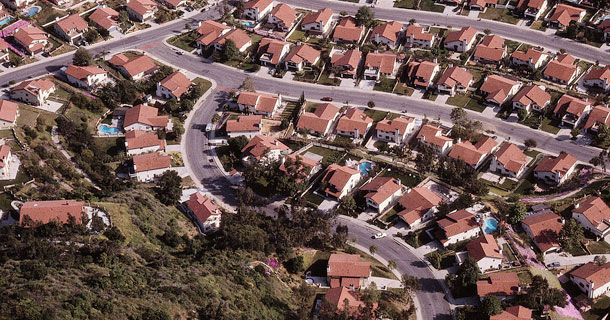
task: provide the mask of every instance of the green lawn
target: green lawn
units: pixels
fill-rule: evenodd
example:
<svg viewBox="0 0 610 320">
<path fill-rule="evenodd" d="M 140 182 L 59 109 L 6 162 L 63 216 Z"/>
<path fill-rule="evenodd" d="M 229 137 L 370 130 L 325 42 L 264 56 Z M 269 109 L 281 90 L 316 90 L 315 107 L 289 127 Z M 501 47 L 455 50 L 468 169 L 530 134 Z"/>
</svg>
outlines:
<svg viewBox="0 0 610 320">
<path fill-rule="evenodd" d="M 447 99 L 446 103 L 452 105 L 468 109 L 479 112 L 483 112 L 486 107 L 480 102 L 478 97 L 470 94 L 464 95 L 456 95 Z"/>
<path fill-rule="evenodd" d="M 415 7 L 415 0 L 400 0 L 402 1 L 397 1 L 394 3 L 394 7 L 409 9 L 414 9 Z"/>
<path fill-rule="evenodd" d="M 602 240 L 598 241 L 591 241 L 587 246 L 588 250 L 593 254 L 609 254 L 610 252 L 610 244 Z"/>
<path fill-rule="evenodd" d="M 374 89 L 376 91 L 380 91 L 385 92 L 392 93 L 395 85 L 396 81 L 395 79 L 383 78 L 381 78 L 380 81 L 375 84 Z"/>
<path fill-rule="evenodd" d="M 368 109 L 368 108 L 364 110 L 364 112 L 368 117 L 372 118 L 374 122 L 378 122 L 384 119 L 388 113 L 388 112 L 371 109 Z"/>
<path fill-rule="evenodd" d="M 535 30 L 544 31 L 546 31 L 547 28 L 544 26 L 544 22 L 541 20 L 537 20 L 533 22 L 530 27 L 531 28 Z"/>
<path fill-rule="evenodd" d="M 339 86 L 341 82 L 341 80 L 337 78 L 331 78 L 330 76 L 330 72 L 328 71 L 326 71 L 322 73 L 317 82 L 319 84 L 331 86 Z"/>
<path fill-rule="evenodd" d="M 400 180 L 402 184 L 406 186 L 411 188 L 417 185 L 421 181 L 418 174 L 415 171 L 392 169 L 394 170 L 386 170 L 382 176 L 387 177 L 392 177 Z"/>
<path fill-rule="evenodd" d="M 306 37 L 306 35 L 305 31 L 300 30 L 302 29 L 296 28 L 298 29 L 294 30 L 288 39 L 290 41 L 296 42 L 301 41 L 305 41 Z"/>
<path fill-rule="evenodd" d="M 398 212 L 397 206 L 395 206 L 387 212 L 380 218 L 383 222 L 388 223 L 392 222 L 396 216 L 396 215 Z"/>
<path fill-rule="evenodd" d="M 190 52 L 196 48 L 196 41 L 199 36 L 199 34 L 194 30 L 169 38 L 167 42 L 171 45 L 175 46 L 183 50 Z"/>
<path fill-rule="evenodd" d="M 434 0 L 421 0 L 420 3 L 420 10 L 441 13 L 443 12 L 445 7 L 440 5 L 435 4 Z"/>
<path fill-rule="evenodd" d="M 553 133 L 551 134 L 556 134 L 558 133 L 560 129 L 558 125 L 559 125 L 559 121 L 554 119 L 550 119 L 549 117 L 545 117 L 542 121 L 541 126 L 540 124 L 540 129 L 546 132 Z"/>
<path fill-rule="evenodd" d="M 36 120 L 41 112 L 37 112 L 33 107 L 22 107 L 20 104 L 19 111 L 19 116 L 17 119 L 17 125 L 21 127 L 22 126 L 28 126 L 32 127 L 36 125 Z"/>
<path fill-rule="evenodd" d="M 333 150 L 330 149 L 317 146 L 312 146 L 312 147 L 304 151 L 303 154 L 310 152 L 319 155 L 323 157 L 323 159 L 340 159 L 343 154 L 344 156 L 344 152 Z"/>
<path fill-rule="evenodd" d="M 512 24 L 516 24 L 519 22 L 519 18 L 514 17 L 508 9 L 502 8 L 493 8 L 491 7 L 486 9 L 486 11 L 479 14 L 479 18 L 486 19 L 508 23 Z"/>
<path fill-rule="evenodd" d="M 518 271 L 517 274 L 518 278 L 521 285 L 524 286 L 531 284 L 532 280 L 532 277 L 529 271 L 528 270 Z"/>
<path fill-rule="evenodd" d="M 597 300 L 592 306 L 591 310 L 588 311 L 582 314 L 585 320 L 596 320 L 601 319 L 610 312 L 610 297 L 606 296 L 603 296 Z"/>
<path fill-rule="evenodd" d="M 539 275 L 545 278 L 548 282 L 550 287 L 552 288 L 556 288 L 561 289 L 561 284 L 556 276 L 551 272 L 550 271 L 532 267 L 529 269 L 532 275 Z"/>
<path fill-rule="evenodd" d="M 413 93 L 414 92 L 414 88 L 408 87 L 402 84 L 400 84 L 396 86 L 395 87 L 394 93 L 400 95 L 411 96 Z"/>
<path fill-rule="evenodd" d="M 197 77 L 198 78 L 193 79 L 193 83 L 194 83 L 201 86 L 202 87 L 202 91 L 205 95 L 205 92 L 211 88 L 212 84 L 211 82 L 205 79 Z"/>
<path fill-rule="evenodd" d="M 30 177 L 25 171 L 22 167 L 20 167 L 17 174 L 16 178 L 13 180 L 0 180 L 0 187 L 3 187 L 9 185 L 15 184 L 24 183 L 30 180 L 31 179 Z"/>
<path fill-rule="evenodd" d="M 57 10 L 52 7 L 48 4 L 41 2 L 39 2 L 40 5 L 42 9 L 40 12 L 33 16 L 33 19 L 40 25 L 42 25 L 50 22 L 55 20 L 55 19 L 59 17 L 63 17 L 67 15 L 67 13 L 62 11 Z"/>
<path fill-rule="evenodd" d="M 512 261 L 516 261 L 517 259 L 512 252 L 508 244 L 504 243 L 502 246 L 503 253 L 505 257 L 507 257 L 508 260 L 512 262 Z"/>
<path fill-rule="evenodd" d="M 122 137 L 105 137 L 103 138 L 95 138 L 95 142 L 101 149 L 105 150 L 108 155 L 113 156 L 117 155 L 122 152 L 124 152 L 124 147 L 125 139 Z"/>
</svg>

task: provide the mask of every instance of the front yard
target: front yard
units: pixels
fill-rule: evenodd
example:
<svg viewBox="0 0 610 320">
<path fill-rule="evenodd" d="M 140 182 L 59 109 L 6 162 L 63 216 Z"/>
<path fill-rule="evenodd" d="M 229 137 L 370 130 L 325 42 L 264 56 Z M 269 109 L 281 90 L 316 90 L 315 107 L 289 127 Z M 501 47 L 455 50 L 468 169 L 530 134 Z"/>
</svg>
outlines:
<svg viewBox="0 0 610 320">
<path fill-rule="evenodd" d="M 479 18 L 503 22 L 512 24 L 516 24 L 519 22 L 519 18 L 514 17 L 511 13 L 509 9 L 501 8 L 494 8 L 490 7 L 485 10 L 485 12 L 479 14 Z"/>
<path fill-rule="evenodd" d="M 480 97 L 470 93 L 468 93 L 464 95 L 459 94 L 448 98 L 446 102 L 448 104 L 468 109 L 479 112 L 483 112 L 485 110 L 486 106 L 481 103 Z"/>
<path fill-rule="evenodd" d="M 196 41 L 199 35 L 195 30 L 194 30 L 175 36 L 167 40 L 168 43 L 181 49 L 190 52 L 196 48 Z"/>
</svg>

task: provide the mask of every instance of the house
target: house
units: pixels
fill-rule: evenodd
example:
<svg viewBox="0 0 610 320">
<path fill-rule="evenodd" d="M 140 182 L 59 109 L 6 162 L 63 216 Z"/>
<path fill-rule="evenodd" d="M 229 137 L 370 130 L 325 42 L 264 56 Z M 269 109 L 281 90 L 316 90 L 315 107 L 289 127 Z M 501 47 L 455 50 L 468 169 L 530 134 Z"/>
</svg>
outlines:
<svg viewBox="0 0 610 320">
<path fill-rule="evenodd" d="M 461 52 L 465 52 L 470 50 L 476 39 L 477 30 L 469 25 L 468 27 L 464 27 L 458 31 L 453 31 L 448 34 L 444 41 L 444 48 L 450 50 Z"/>
<path fill-rule="evenodd" d="M 479 225 L 475 219 L 475 216 L 466 210 L 460 210 L 448 214 L 442 219 L 436 222 L 440 228 L 439 236 L 439 241 L 446 247 L 451 244 L 457 243 L 457 242 L 470 239 L 479 235 L 481 231 Z"/>
<path fill-rule="evenodd" d="M 483 83 L 479 89 L 479 91 L 485 98 L 485 99 L 489 104 L 499 106 L 503 104 L 508 100 L 518 91 L 521 86 L 521 82 L 517 81 L 495 74 L 486 77 Z"/>
<path fill-rule="evenodd" d="M 168 8 L 174 10 L 184 6 L 188 3 L 187 2 L 186 0 L 160 0 L 160 2 Z"/>
<path fill-rule="evenodd" d="M 610 108 L 603 106 L 595 106 L 591 111 L 584 126 L 584 129 L 593 132 L 597 132 L 600 124 L 604 124 L 610 127 Z"/>
<path fill-rule="evenodd" d="M 119 24 L 120 26 L 119 17 L 119 13 L 115 10 L 109 7 L 100 7 L 93 12 L 89 17 L 89 19 L 96 28 L 105 30 L 109 32 L 115 31 L 119 30 Z"/>
<path fill-rule="evenodd" d="M 572 156 L 562 151 L 557 157 L 548 156 L 543 158 L 536 168 L 534 170 L 534 175 L 537 179 L 542 180 L 547 183 L 552 183 L 559 185 L 566 181 L 573 173 L 576 167 L 576 159 Z"/>
<path fill-rule="evenodd" d="M 262 20 L 273 8 L 273 0 L 251 0 L 245 3 L 244 11 L 242 15 L 244 17 L 251 20 L 258 21 Z"/>
<path fill-rule="evenodd" d="M 103 69 L 93 65 L 89 66 L 81 66 L 71 65 L 66 68 L 65 73 L 68 82 L 76 86 L 90 91 L 96 88 L 105 83 L 108 79 L 107 72 Z"/>
<path fill-rule="evenodd" d="M 238 28 L 229 31 L 225 33 L 222 33 L 222 35 L 212 42 L 214 49 L 219 51 L 223 50 L 225 42 L 229 40 L 233 41 L 237 48 L 240 53 L 244 52 L 252 45 L 252 41 L 249 35 L 242 30 Z M 198 42 L 199 46 L 201 47 L 205 44 L 202 42 Z"/>
<path fill-rule="evenodd" d="M 274 67 L 280 63 L 290 50 L 290 43 L 270 38 L 263 38 L 260 43 L 258 48 L 257 55 L 261 65 Z"/>
<path fill-rule="evenodd" d="M 49 97 L 56 89 L 55 85 L 52 81 L 45 79 L 38 79 L 34 80 L 23 81 L 19 84 L 11 89 L 11 98 L 26 103 L 37 106 L 44 104 Z"/>
<path fill-rule="evenodd" d="M 144 104 L 139 104 L 126 110 L 123 125 L 124 131 L 132 131 L 134 130 L 143 131 L 170 130 L 171 123 L 167 115 L 158 115 L 158 109 Z"/>
<path fill-rule="evenodd" d="M 440 154 L 444 154 L 452 147 L 453 143 L 453 139 L 448 137 L 444 136 L 441 128 L 431 125 L 426 124 L 422 126 L 416 138 L 419 142 L 427 146 L 432 148 Z"/>
<path fill-rule="evenodd" d="M 610 243 L 610 224 L 610 207 L 598 196 L 590 196 L 580 203 L 576 203 L 572 212 L 572 217 L 582 225 L 584 229 L 589 231 L 595 235 L 599 239 L 603 239 Z"/>
<path fill-rule="evenodd" d="M 414 118 L 410 117 L 401 117 L 393 119 L 385 119 L 377 123 L 376 128 L 376 138 L 383 141 L 392 142 L 400 145 L 406 142 L 408 135 L 414 130 L 415 124 Z"/>
<path fill-rule="evenodd" d="M 486 9 L 488 7 L 495 7 L 499 1 L 495 0 L 469 0 L 468 5 L 469 9 L 472 10 L 477 10 L 482 11 Z"/>
<path fill-rule="evenodd" d="M 400 46 L 400 42 L 402 37 L 402 33 L 403 25 L 396 21 L 391 21 L 374 27 L 371 33 L 370 41 L 377 44 L 386 45 L 392 48 L 396 48 Z"/>
<path fill-rule="evenodd" d="M 49 44 L 48 36 L 50 36 L 45 32 L 34 26 L 30 25 L 18 29 L 13 35 L 15 42 L 25 50 L 27 54 L 32 56 L 39 53 L 44 52 Z"/>
<path fill-rule="evenodd" d="M 480 280 L 476 282 L 477 294 L 481 300 L 488 295 L 492 295 L 497 297 L 503 299 L 520 294 L 521 290 L 519 279 L 516 272 L 502 272 L 500 273 L 493 273 L 489 274 L 489 278 L 484 280 Z"/>
<path fill-rule="evenodd" d="M 159 138 L 157 132 L 147 131 L 134 130 L 132 131 L 127 131 L 125 134 L 125 146 L 127 155 L 130 156 L 145 153 L 161 151 L 165 151 L 165 141 Z"/>
<path fill-rule="evenodd" d="M 3 177 L 9 177 L 9 166 L 12 159 L 11 147 L 9 145 L 3 144 L 5 145 L 0 146 L 0 172 Z"/>
<path fill-rule="evenodd" d="M 375 178 L 359 189 L 366 192 L 364 196 L 367 206 L 376 209 L 380 213 L 384 212 L 392 204 L 402 195 L 402 186 L 400 181 L 391 177 L 382 177 L 380 176 Z"/>
<path fill-rule="evenodd" d="M 384 53 L 368 53 L 366 57 L 365 65 L 365 69 L 362 77 L 366 80 L 378 80 L 382 77 L 390 78 L 394 78 L 396 75 L 398 65 L 396 64 L 397 56 L 396 54 L 389 52 Z"/>
<path fill-rule="evenodd" d="M 602 21 L 597 25 L 597 29 L 603 34 L 603 41 L 606 42 L 609 40 L 610 40 L 610 19 L 606 19 Z"/>
<path fill-rule="evenodd" d="M 472 84 L 473 78 L 472 74 L 464 68 L 457 67 L 448 67 L 442 74 L 438 80 L 436 84 L 437 92 L 448 94 L 453 97 L 456 93 L 465 93 L 468 87 Z"/>
<path fill-rule="evenodd" d="M 296 153 L 292 153 L 282 159 L 282 162 L 279 168 L 281 172 L 287 173 L 292 170 L 302 170 L 303 173 L 306 174 L 306 179 L 308 180 L 316 173 L 321 169 L 321 165 L 318 161 L 308 157 L 304 155 L 300 155 Z M 297 180 L 301 179 L 297 177 Z"/>
<path fill-rule="evenodd" d="M 354 107 L 350 108 L 340 117 L 336 127 L 336 132 L 341 135 L 352 137 L 358 139 L 363 138 L 371 127 L 373 122 L 373 119 L 367 116 L 361 109 Z"/>
<path fill-rule="evenodd" d="M 329 30 L 332 24 L 333 11 L 328 8 L 323 8 L 314 13 L 309 14 L 304 17 L 301 23 L 301 30 L 316 34 L 326 34 Z"/>
<path fill-rule="evenodd" d="M 429 33 L 427 29 L 421 26 L 409 25 L 405 31 L 405 40 L 407 47 L 416 47 L 428 49 L 432 48 L 436 39 L 436 35 L 433 33 Z"/>
<path fill-rule="evenodd" d="M 523 12 L 523 16 L 530 19 L 534 20 L 538 20 L 541 14 L 545 12 L 548 4 L 548 0 L 519 0 L 517 7 L 519 9 Z"/>
<path fill-rule="evenodd" d="M 304 67 L 310 68 L 315 65 L 320 61 L 321 52 L 306 44 L 301 44 L 293 47 L 287 55 L 284 60 L 285 66 L 287 70 L 302 71 Z"/>
<path fill-rule="evenodd" d="M 594 88 L 606 91 L 610 90 L 610 65 L 606 65 L 605 67 L 601 68 L 592 68 L 589 73 L 585 76 L 583 81 L 583 85 L 590 88 Z"/>
<path fill-rule="evenodd" d="M 245 136 L 250 139 L 259 134 L 262 126 L 262 115 L 247 115 L 243 116 L 240 116 L 236 119 L 227 120 L 226 125 L 226 131 L 229 137 Z"/>
<path fill-rule="evenodd" d="M 549 26 L 554 28 L 561 29 L 566 27 L 572 22 L 576 23 L 581 22 L 584 17 L 586 13 L 586 9 L 578 8 L 564 4 L 558 4 L 553 14 L 549 20 Z"/>
<path fill-rule="evenodd" d="M 357 70 L 361 60 L 362 56 L 362 52 L 357 49 L 350 49 L 344 52 L 335 51 L 331 58 L 331 63 L 332 69 L 335 74 L 340 77 L 347 78 L 356 78 L 357 74 Z"/>
<path fill-rule="evenodd" d="M 328 261 L 327 270 L 327 281 L 330 285 L 331 288 L 336 288 L 343 287 L 353 290 L 368 286 L 368 279 L 371 275 L 370 262 L 362 261 L 360 260 L 360 256 L 356 254 L 331 254 Z"/>
<path fill-rule="evenodd" d="M 164 79 L 156 84 L 156 94 L 158 97 L 162 97 L 166 99 L 172 99 L 179 100 L 183 94 L 187 93 L 192 84 L 192 83 L 183 73 L 179 71 L 175 71 L 169 75 Z"/>
<path fill-rule="evenodd" d="M 327 290 L 324 296 L 324 300 L 334 308 L 336 308 L 336 312 L 342 314 L 354 315 L 358 314 L 359 310 L 366 307 L 366 303 L 361 300 L 361 294 L 357 291 L 351 290 L 346 287 L 342 286 L 341 287 L 331 288 Z M 377 309 L 379 303 L 375 302 L 372 306 L 373 310 Z M 347 306 L 348 310 L 344 310 Z"/>
<path fill-rule="evenodd" d="M 575 78 L 578 73 L 578 68 L 575 64 L 575 58 L 570 55 L 566 53 L 567 54 L 562 54 L 556 57 L 556 59 L 550 62 L 547 66 L 543 72 L 543 78 L 548 80 L 554 82 L 566 85 L 572 82 Z"/>
<path fill-rule="evenodd" d="M 270 162 L 279 160 L 281 155 L 287 154 L 290 150 L 288 147 L 275 138 L 271 136 L 255 135 L 241 151 L 244 160 L 248 162 L 252 159 L 259 161 L 270 161 Z"/>
<path fill-rule="evenodd" d="M 545 87 L 534 85 L 527 85 L 520 89 L 515 95 L 512 99 L 512 104 L 514 109 L 522 109 L 528 112 L 528 113 L 532 110 L 536 111 L 541 112 L 550 104 L 551 99 L 551 95 L 545 91 Z"/>
<path fill-rule="evenodd" d="M 149 57 L 145 55 L 139 55 L 128 57 L 122 54 L 117 54 L 112 57 L 108 62 L 115 68 L 119 70 L 122 75 L 133 80 L 141 80 L 145 76 L 154 73 L 158 68 L 154 61 Z"/>
<path fill-rule="evenodd" d="M 75 44 L 84 39 L 83 35 L 88 29 L 88 24 L 79 14 L 73 14 L 59 21 L 54 24 L 54 29 L 57 34 L 66 41 L 71 44 Z"/>
<path fill-rule="evenodd" d="M 507 307 L 506 310 L 499 314 L 490 316 L 490 320 L 532 320 L 532 310 L 525 307 L 518 305 L 514 305 L 516 306 Z"/>
<path fill-rule="evenodd" d="M 273 24 L 275 28 L 285 32 L 291 30 L 295 24 L 296 20 L 299 15 L 298 12 L 288 5 L 283 3 L 280 3 L 273 8 L 267 19 L 268 23 Z"/>
<path fill-rule="evenodd" d="M 549 212 L 541 214 L 527 217 L 522 222 L 522 227 L 533 241 L 537 248 L 544 254 L 552 252 L 556 252 L 560 250 L 561 246 L 558 241 L 558 237 L 563 225 L 561 217 L 552 212 Z"/>
<path fill-rule="evenodd" d="M 474 145 L 470 141 L 466 141 L 458 143 L 452 148 L 449 154 L 449 157 L 456 160 L 461 160 L 465 162 L 476 170 L 484 161 L 497 147 L 497 142 L 491 137 L 486 136 L 482 138 Z"/>
<path fill-rule="evenodd" d="M 0 63 L 3 62 L 8 62 L 9 60 L 9 46 L 8 44 L 4 39 L 0 40 Z"/>
<path fill-rule="evenodd" d="M 442 199 L 429 189 L 424 187 L 413 187 L 410 192 L 404 195 L 399 199 L 399 203 L 402 209 L 397 214 L 410 228 L 414 229 L 420 227 L 425 222 L 434 217 L 437 211 L 436 207 L 441 203 Z"/>
<path fill-rule="evenodd" d="M 232 30 L 231 27 L 215 21 L 213 20 L 206 20 L 202 21 L 196 31 L 199 36 L 196 41 L 197 44 L 200 48 L 205 49 L 212 45 L 215 40 Z M 247 40 L 250 40 L 249 36 Z"/>
<path fill-rule="evenodd" d="M 323 137 L 329 133 L 333 123 L 339 115 L 339 108 L 329 103 L 328 103 L 317 106 L 313 112 L 304 112 L 299 118 L 297 125 L 297 129 L 306 131 L 312 134 L 316 134 Z"/>
<path fill-rule="evenodd" d="M 483 39 L 479 45 L 477 45 L 473 58 L 476 61 L 483 64 L 491 64 L 500 65 L 502 61 L 506 54 L 505 40 L 497 35 L 486 35 Z M 484 1 L 486 0 L 479 0 Z"/>
<path fill-rule="evenodd" d="M 562 126 L 570 127 L 575 128 L 579 127 L 590 112 L 592 107 L 587 98 L 584 100 L 582 100 L 567 94 L 564 94 L 558 101 L 554 110 L 554 115 L 562 121 Z"/>
<path fill-rule="evenodd" d="M 365 29 L 363 26 L 357 26 L 356 21 L 353 17 L 342 17 L 334 30 L 332 41 L 335 42 L 358 44 L 363 36 Z"/>
<path fill-rule="evenodd" d="M 324 190 L 327 197 L 333 197 L 340 200 L 344 196 L 350 193 L 355 187 L 358 182 L 361 178 L 361 171 L 357 169 L 353 169 L 346 166 L 341 166 L 337 164 L 330 164 L 328 167 L 322 180 L 327 186 L 325 190 Z"/>
<path fill-rule="evenodd" d="M 17 117 L 19 116 L 19 107 L 17 103 L 8 100 L 0 99 L 0 129 L 7 129 L 15 126 Z"/>
<path fill-rule="evenodd" d="M 242 91 L 239 95 L 237 102 L 240 111 L 244 111 L 252 113 L 269 117 L 273 117 L 274 113 L 279 107 L 281 105 L 282 99 L 281 95 L 276 95 L 265 93 L 250 92 L 246 91 Z"/>
<path fill-rule="evenodd" d="M 37 1 L 31 0 L 2 0 L 1 2 L 7 6 L 9 8 L 13 9 L 22 8 L 31 4 L 35 3 Z"/>
<path fill-rule="evenodd" d="M 606 263 L 602 265 L 590 262 L 577 268 L 569 273 L 570 280 L 584 293 L 591 299 L 594 299 L 603 295 L 610 291 L 610 263 Z"/>
<path fill-rule="evenodd" d="M 220 210 L 209 197 L 200 192 L 192 193 L 189 198 L 185 203 L 185 210 L 194 222 L 201 233 L 207 233 L 215 231 L 220 228 L 221 218 L 221 212 Z"/>
<path fill-rule="evenodd" d="M 513 52 L 511 56 L 511 60 L 512 64 L 518 67 L 530 68 L 535 70 L 541 67 L 544 62 L 548 59 L 548 55 L 542 51 L 530 48 L 525 51 L 526 52 L 517 50 Z"/>
<path fill-rule="evenodd" d="M 513 178 L 519 178 L 524 171 L 527 165 L 526 156 L 521 149 L 514 144 L 504 141 L 496 153 L 492 155 L 489 171 L 494 172 Z"/>
<path fill-rule="evenodd" d="M 409 79 L 414 86 L 418 87 L 427 88 L 431 86 L 432 82 L 436 76 L 440 71 L 440 65 L 435 62 L 425 61 L 417 62 L 419 61 L 414 61 L 409 63 Z"/>
<path fill-rule="evenodd" d="M 147 153 L 135 155 L 133 157 L 133 163 L 132 172 L 130 173 L 130 177 L 135 178 L 140 182 L 152 182 L 155 178 L 155 176 L 159 175 L 171 167 L 171 156 L 167 155 L 161 155 L 155 151 L 151 153 Z"/>
<path fill-rule="evenodd" d="M 128 14 L 131 19 L 136 21 L 143 22 L 152 19 L 158 9 L 158 4 L 150 0 L 126 0 L 126 7 Z"/>
<path fill-rule="evenodd" d="M 52 200 L 48 201 L 26 201 L 21 207 L 19 211 L 19 224 L 22 226 L 34 226 L 40 224 L 46 224 L 53 221 L 63 224 L 67 224 L 72 221 L 77 224 L 81 223 L 84 212 L 84 202 L 71 200 Z"/>
<path fill-rule="evenodd" d="M 466 249 L 468 253 L 468 256 L 476 261 L 477 265 L 482 273 L 494 269 L 501 269 L 501 266 L 503 258 L 502 250 L 498 245 L 493 235 L 489 234 L 484 234 L 466 244 Z"/>
</svg>

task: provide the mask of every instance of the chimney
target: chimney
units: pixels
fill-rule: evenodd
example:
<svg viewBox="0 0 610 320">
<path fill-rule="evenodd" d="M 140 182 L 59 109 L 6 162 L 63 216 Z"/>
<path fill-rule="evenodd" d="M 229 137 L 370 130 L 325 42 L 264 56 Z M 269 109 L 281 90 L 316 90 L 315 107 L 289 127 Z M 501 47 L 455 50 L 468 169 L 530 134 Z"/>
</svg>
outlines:
<svg viewBox="0 0 610 320">
<path fill-rule="evenodd" d="M 434 58 L 433 61 L 434 63 L 438 63 L 438 59 L 436 58 Z"/>
<path fill-rule="evenodd" d="M 562 224 L 565 224 L 565 218 L 563 217 L 562 216 L 560 220 Z"/>
<path fill-rule="evenodd" d="M 579 208 L 580 203 L 576 203 L 574 206 L 575 209 Z"/>
</svg>

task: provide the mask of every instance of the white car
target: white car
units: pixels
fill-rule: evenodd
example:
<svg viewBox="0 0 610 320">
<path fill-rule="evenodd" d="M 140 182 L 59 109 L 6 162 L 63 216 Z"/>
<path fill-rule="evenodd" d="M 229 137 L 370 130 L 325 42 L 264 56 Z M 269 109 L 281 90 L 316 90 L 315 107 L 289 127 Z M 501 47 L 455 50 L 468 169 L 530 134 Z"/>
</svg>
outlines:
<svg viewBox="0 0 610 320">
<path fill-rule="evenodd" d="M 380 239 L 385 237 L 388 235 L 385 233 L 378 233 L 373 236 L 376 239 Z"/>
</svg>

